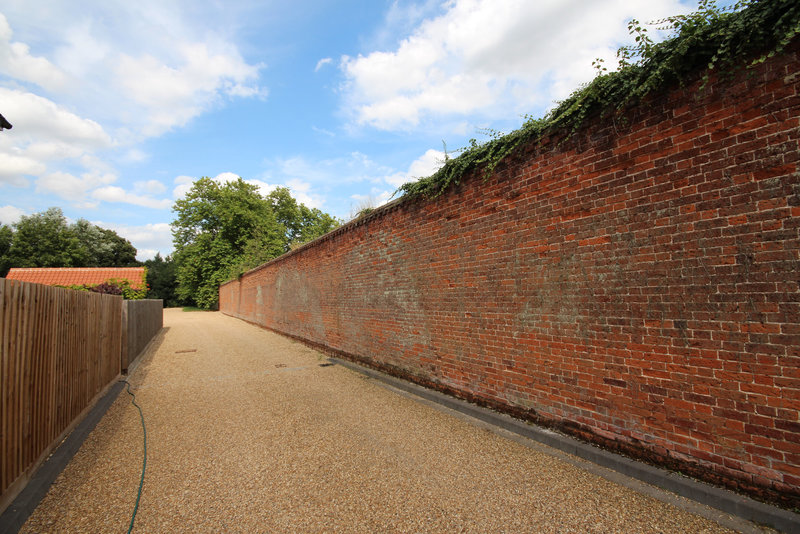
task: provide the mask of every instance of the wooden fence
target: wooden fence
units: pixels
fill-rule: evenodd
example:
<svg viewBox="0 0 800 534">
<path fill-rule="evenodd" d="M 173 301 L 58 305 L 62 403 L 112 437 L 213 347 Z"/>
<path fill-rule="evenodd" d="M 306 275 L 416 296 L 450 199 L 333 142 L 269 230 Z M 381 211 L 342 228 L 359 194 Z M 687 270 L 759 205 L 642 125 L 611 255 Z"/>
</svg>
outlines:
<svg viewBox="0 0 800 534">
<path fill-rule="evenodd" d="M 163 328 L 163 300 L 148 299 L 144 300 L 129 300 L 123 302 L 122 311 L 122 319 L 123 329 L 122 334 L 121 369 L 126 372 L 129 366 L 144 349 L 150 341 Z"/>
<path fill-rule="evenodd" d="M 122 319 L 123 297 L 85 292 L 9 280 L 0 279 L 0 512 L 7 507 L 35 470 L 120 374 L 123 358 L 127 366 L 129 352 L 122 353 L 124 325 Z M 143 347 L 141 334 L 136 333 L 136 344 Z M 149 304 L 140 310 L 154 310 L 156 304 Z M 159 331 L 146 328 L 153 336 Z M 138 319 L 145 313 L 136 313 Z"/>
</svg>

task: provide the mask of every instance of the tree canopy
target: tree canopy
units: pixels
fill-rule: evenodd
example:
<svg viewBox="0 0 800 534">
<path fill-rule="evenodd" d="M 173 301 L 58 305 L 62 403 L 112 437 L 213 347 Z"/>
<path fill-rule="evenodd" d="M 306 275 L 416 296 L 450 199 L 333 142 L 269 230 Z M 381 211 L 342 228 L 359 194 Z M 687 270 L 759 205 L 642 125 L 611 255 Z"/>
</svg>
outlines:
<svg viewBox="0 0 800 534">
<path fill-rule="evenodd" d="M 269 194 L 267 198 L 275 214 L 278 223 L 285 227 L 286 245 L 286 250 L 312 240 L 336 228 L 340 223 L 336 218 L 316 208 L 309 208 L 297 202 L 292 196 L 288 188 L 278 187 Z"/>
<path fill-rule="evenodd" d="M 43 212 L 23 217 L 11 227 L 4 225 L 0 228 L 0 276 L 5 276 L 11 267 L 121 267 L 138 265 L 135 257 L 137 252 L 131 243 L 111 230 L 101 228 L 81 219 L 69 225 L 61 209 L 54 207 Z"/>
<path fill-rule="evenodd" d="M 240 179 L 222 184 L 205 177 L 196 181 L 185 197 L 177 201 L 173 208 L 177 218 L 172 222 L 175 253 L 177 287 L 176 297 L 185 302 L 192 302 L 205 309 L 216 307 L 218 299 L 218 286 L 233 277 L 287 252 L 292 246 L 316 238 L 339 225 L 339 221 L 317 209 L 311 209 L 297 202 L 286 188 L 279 188 L 265 197 L 258 192 L 258 188 Z"/>
<path fill-rule="evenodd" d="M 176 264 L 171 256 L 164 258 L 157 252 L 155 257 L 144 262 L 147 272 L 147 284 L 149 288 L 147 298 L 154 299 L 162 299 L 164 307 L 173 307 L 178 306 L 182 303 L 176 294 Z"/>
</svg>

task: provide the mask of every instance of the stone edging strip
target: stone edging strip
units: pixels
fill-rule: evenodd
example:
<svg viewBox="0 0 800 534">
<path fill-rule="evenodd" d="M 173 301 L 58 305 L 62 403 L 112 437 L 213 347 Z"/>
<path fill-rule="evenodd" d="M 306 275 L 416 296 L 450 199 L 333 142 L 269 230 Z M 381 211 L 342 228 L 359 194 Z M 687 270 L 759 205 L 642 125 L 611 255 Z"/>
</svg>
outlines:
<svg viewBox="0 0 800 534">
<path fill-rule="evenodd" d="M 756 501 L 728 490 L 718 488 L 682 475 L 662 469 L 612 453 L 562 434 L 518 420 L 508 416 L 389 375 L 349 361 L 336 358 L 328 358 L 332 362 L 377 380 L 402 391 L 512 433 L 575 456 L 629 477 L 754 523 L 771 527 L 787 533 L 800 533 L 800 515 L 780 508 Z"/>
</svg>

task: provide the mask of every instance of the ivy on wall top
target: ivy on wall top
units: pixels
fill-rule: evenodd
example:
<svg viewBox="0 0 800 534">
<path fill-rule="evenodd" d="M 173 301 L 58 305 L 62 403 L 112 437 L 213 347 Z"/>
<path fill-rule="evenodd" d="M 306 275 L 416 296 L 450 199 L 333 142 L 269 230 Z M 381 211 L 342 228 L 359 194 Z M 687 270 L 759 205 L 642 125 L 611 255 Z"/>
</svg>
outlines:
<svg viewBox="0 0 800 534">
<path fill-rule="evenodd" d="M 542 118 L 529 118 L 520 129 L 482 144 L 472 140 L 457 158 L 447 158 L 443 167 L 433 175 L 403 185 L 397 190 L 407 197 L 436 198 L 473 169 L 484 168 L 486 177 L 490 176 L 500 162 L 522 144 L 544 137 L 547 133 L 559 130 L 572 135 L 591 118 L 602 114 L 617 113 L 649 96 L 702 74 L 702 87 L 706 84 L 711 74 L 731 75 L 738 70 L 764 62 L 767 58 L 781 53 L 800 32 L 800 3 L 796 0 L 741 0 L 729 8 L 718 8 L 713 0 L 700 0 L 697 11 L 691 14 L 674 16 L 652 23 L 662 29 L 672 29 L 672 35 L 661 43 L 654 43 L 647 34 L 647 28 L 635 20 L 630 21 L 628 28 L 636 44 L 620 48 L 617 53 L 620 65 L 618 71 L 608 72 L 599 59 L 593 63 L 599 74 L 592 82 L 577 90 Z"/>
</svg>

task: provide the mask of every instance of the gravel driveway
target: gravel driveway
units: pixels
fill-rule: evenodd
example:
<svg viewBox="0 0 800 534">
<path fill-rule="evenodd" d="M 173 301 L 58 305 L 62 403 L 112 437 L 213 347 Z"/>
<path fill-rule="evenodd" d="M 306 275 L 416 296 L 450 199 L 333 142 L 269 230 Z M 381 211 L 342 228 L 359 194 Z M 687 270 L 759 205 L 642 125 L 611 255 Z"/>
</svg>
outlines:
<svg viewBox="0 0 800 534">
<path fill-rule="evenodd" d="M 320 366 L 328 360 L 321 354 L 298 343 L 219 313 L 166 310 L 165 330 L 129 378 L 147 425 L 147 472 L 134 532 L 414 532 L 705 533 L 733 532 L 713 522 L 607 480 L 547 452 L 545 446 L 530 447 L 394 390 L 339 365 Z M 142 432 L 138 412 L 123 391 L 38 507 L 21 532 L 126 532 L 133 511 L 142 465 Z"/>
</svg>

